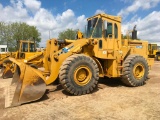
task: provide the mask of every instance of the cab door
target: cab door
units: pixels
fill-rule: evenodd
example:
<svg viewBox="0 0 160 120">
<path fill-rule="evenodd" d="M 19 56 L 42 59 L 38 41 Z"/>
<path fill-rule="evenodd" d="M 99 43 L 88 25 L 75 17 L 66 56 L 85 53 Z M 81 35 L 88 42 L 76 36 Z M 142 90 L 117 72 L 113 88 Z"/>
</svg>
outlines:
<svg viewBox="0 0 160 120">
<path fill-rule="evenodd" d="M 114 35 L 113 23 L 111 22 L 109 22 L 105 20 L 104 23 L 104 40 L 105 38 L 104 43 L 105 43 L 104 50 L 106 50 L 107 55 L 106 53 L 107 60 L 108 59 L 113 59 L 114 57 L 114 48 L 115 44 Z"/>
<path fill-rule="evenodd" d="M 26 55 L 25 57 L 25 53 L 27 53 L 28 51 L 28 46 L 29 46 L 28 42 L 21 42 L 20 45 L 20 47 L 18 55 L 18 59 L 25 59 Z"/>
</svg>

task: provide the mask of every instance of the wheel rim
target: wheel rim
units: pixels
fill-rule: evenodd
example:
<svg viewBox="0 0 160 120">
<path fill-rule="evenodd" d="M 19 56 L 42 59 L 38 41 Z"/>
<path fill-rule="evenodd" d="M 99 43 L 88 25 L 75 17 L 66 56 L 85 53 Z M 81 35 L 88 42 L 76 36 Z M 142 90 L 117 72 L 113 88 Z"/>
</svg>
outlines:
<svg viewBox="0 0 160 120">
<path fill-rule="evenodd" d="M 139 63 L 135 65 L 133 69 L 133 73 L 135 78 L 139 80 L 144 76 L 145 70 L 144 66 L 141 64 Z"/>
<path fill-rule="evenodd" d="M 75 83 L 81 86 L 83 86 L 87 84 L 88 84 L 91 79 L 92 74 L 90 69 L 86 66 L 80 66 L 75 70 L 74 75 L 74 79 Z"/>
</svg>

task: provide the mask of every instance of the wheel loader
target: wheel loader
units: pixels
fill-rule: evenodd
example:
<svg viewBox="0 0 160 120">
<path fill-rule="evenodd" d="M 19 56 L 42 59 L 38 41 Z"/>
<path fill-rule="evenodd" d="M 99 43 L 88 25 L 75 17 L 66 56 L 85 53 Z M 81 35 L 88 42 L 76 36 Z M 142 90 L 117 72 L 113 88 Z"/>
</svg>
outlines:
<svg viewBox="0 0 160 120">
<path fill-rule="evenodd" d="M 0 67 L 2 67 L 2 61 L 9 56 L 7 45 L 0 45 Z"/>
<path fill-rule="evenodd" d="M 13 52 L 9 53 L 9 55 L 4 58 L 2 62 L 3 64 L 3 70 L 1 71 L 2 73 L 2 77 L 5 78 L 9 78 L 13 77 L 13 74 L 15 70 L 15 66 L 14 63 L 13 63 L 7 58 L 10 57 L 17 59 L 18 61 L 22 61 L 27 64 L 35 68 L 41 67 L 44 65 L 42 64 L 43 58 L 42 60 L 43 56 L 43 52 L 36 52 L 36 49 L 35 42 L 30 40 L 20 40 L 19 45 L 19 50 L 17 52 Z"/>
<path fill-rule="evenodd" d="M 148 42 L 141 40 L 142 41 L 136 40 L 136 33 L 137 32 L 133 31 L 133 39 L 121 39 L 121 16 L 114 16 L 106 14 L 98 14 L 87 19 L 88 23 L 86 29 L 86 38 L 83 38 L 75 40 L 64 40 L 52 39 L 47 41 L 46 52 L 43 61 L 44 71 L 37 70 L 27 65 L 12 58 L 9 59 L 17 65 L 16 69 L 11 85 L 4 90 L 6 91 L 5 98 L 5 107 L 11 107 L 38 100 L 44 95 L 46 90 L 46 86 L 52 83 L 57 79 L 58 79 L 63 88 L 68 92 L 73 95 L 82 95 L 90 93 L 97 87 L 98 81 L 100 77 L 104 77 L 115 78 L 119 77 L 125 85 L 133 87 L 140 86 L 144 85 L 146 83 L 151 65 L 155 62 L 153 58 L 148 58 Z"/>
<path fill-rule="evenodd" d="M 148 53 L 149 51 L 148 57 L 152 58 L 156 58 L 154 59 L 158 61 L 160 60 L 160 50 L 159 52 L 157 44 L 150 43 L 148 46 Z"/>
</svg>

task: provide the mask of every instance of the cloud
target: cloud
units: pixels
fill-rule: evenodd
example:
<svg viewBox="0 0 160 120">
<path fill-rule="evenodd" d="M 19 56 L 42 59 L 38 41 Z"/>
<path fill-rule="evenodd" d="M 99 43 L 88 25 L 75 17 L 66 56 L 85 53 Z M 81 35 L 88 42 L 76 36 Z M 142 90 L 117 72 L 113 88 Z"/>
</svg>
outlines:
<svg viewBox="0 0 160 120">
<path fill-rule="evenodd" d="M 34 13 L 35 12 L 40 9 L 41 5 L 41 2 L 36 0 L 24 0 L 24 4 L 26 7 L 28 9 Z"/>
<path fill-rule="evenodd" d="M 0 3 L 0 12 L 1 18 L 0 16 L 0 21 L 9 22 L 17 22 L 15 21 L 25 22 L 30 25 L 36 26 L 39 31 L 41 34 L 42 42 L 41 40 L 40 46 L 45 46 L 46 44 L 46 40 L 49 39 L 49 30 L 50 32 L 50 36 L 53 37 L 57 38 L 58 37 L 58 33 L 67 29 L 68 28 L 84 30 L 84 28 L 86 24 L 86 19 L 85 15 L 75 16 L 74 11 L 70 9 L 67 10 L 61 13 L 54 15 L 48 10 L 44 8 L 41 7 L 41 2 L 38 0 L 11 0 L 10 3 L 10 5 L 4 6 Z M 32 12 L 32 15 L 30 15 L 30 12 Z"/>
<path fill-rule="evenodd" d="M 160 23 L 159 25 L 160 17 L 160 11 L 154 11 L 150 13 L 150 14 L 143 18 L 138 18 L 136 17 L 138 16 L 133 16 L 137 18 L 137 19 L 134 19 L 134 18 L 130 21 L 122 24 L 122 30 L 123 34 L 126 34 L 127 30 L 132 30 L 135 24 L 136 26 L 137 24 L 138 38 L 139 38 L 143 40 L 147 40 L 152 43 L 156 43 L 155 42 L 159 43 L 160 46 L 160 40 L 159 36 L 160 32 Z"/>
<path fill-rule="evenodd" d="M 11 0 L 11 6 L 2 7 L 4 6 L 1 4 L 0 5 L 0 16 L 1 14 L 0 21 L 10 22 L 8 21 L 25 21 L 25 19 L 29 17 L 26 9 L 22 7 L 24 6 L 23 5 L 22 1 L 18 1 L 16 4 L 14 0 Z"/>
<path fill-rule="evenodd" d="M 126 17 L 131 13 L 135 13 L 136 12 L 140 9 L 144 9 L 144 10 L 152 8 L 156 6 L 160 1 L 160 0 L 133 0 L 133 3 L 129 6 L 123 9 L 122 8 L 118 14 L 119 15 L 125 18 Z M 126 0 L 122 0 L 125 2 L 126 2 Z"/>
<path fill-rule="evenodd" d="M 33 19 L 35 20 L 33 20 L 31 19 L 29 24 L 31 24 L 37 26 L 40 31 L 41 31 L 42 37 L 44 39 L 45 39 L 43 42 L 42 40 L 42 44 L 45 44 L 45 40 L 46 40 L 49 38 L 49 30 L 50 32 L 50 36 L 52 39 L 52 37 L 56 38 L 58 37 L 58 33 L 67 29 L 67 28 L 78 29 L 83 30 L 85 26 L 86 22 L 86 18 L 85 15 L 83 15 L 76 17 L 74 13 L 71 9 L 69 9 L 65 11 L 61 14 L 56 14 L 58 15 L 54 16 L 49 12 L 47 10 L 43 9 L 44 10 L 41 10 L 37 13 Z M 44 17 L 41 17 L 42 16 Z"/>
<path fill-rule="evenodd" d="M 100 9 L 96 10 L 95 14 L 105 13 L 105 10 L 101 10 Z"/>
</svg>

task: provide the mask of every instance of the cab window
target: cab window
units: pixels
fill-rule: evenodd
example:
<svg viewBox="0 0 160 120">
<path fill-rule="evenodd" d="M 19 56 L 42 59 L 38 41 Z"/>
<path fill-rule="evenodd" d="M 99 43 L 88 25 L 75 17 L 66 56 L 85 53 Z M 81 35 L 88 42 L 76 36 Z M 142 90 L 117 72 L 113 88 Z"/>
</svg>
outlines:
<svg viewBox="0 0 160 120">
<path fill-rule="evenodd" d="M 23 43 L 22 48 L 22 52 L 28 52 L 28 43 Z"/>
<path fill-rule="evenodd" d="M 113 29 L 112 24 L 112 23 L 105 21 L 104 22 L 104 34 L 106 38 L 112 38 L 112 33 L 113 35 L 112 31 L 112 27 Z"/>
<path fill-rule="evenodd" d="M 115 36 L 113 37 L 118 38 L 118 28 L 116 22 L 114 25 L 114 34 Z"/>
<path fill-rule="evenodd" d="M 30 52 L 35 52 L 35 48 L 34 43 L 30 43 Z"/>
<path fill-rule="evenodd" d="M 99 40 L 99 49 L 102 49 L 102 40 Z"/>
<path fill-rule="evenodd" d="M 103 19 L 99 18 L 97 24 L 94 29 L 93 36 L 91 37 L 96 38 L 101 38 L 102 36 L 102 20 Z"/>
</svg>

